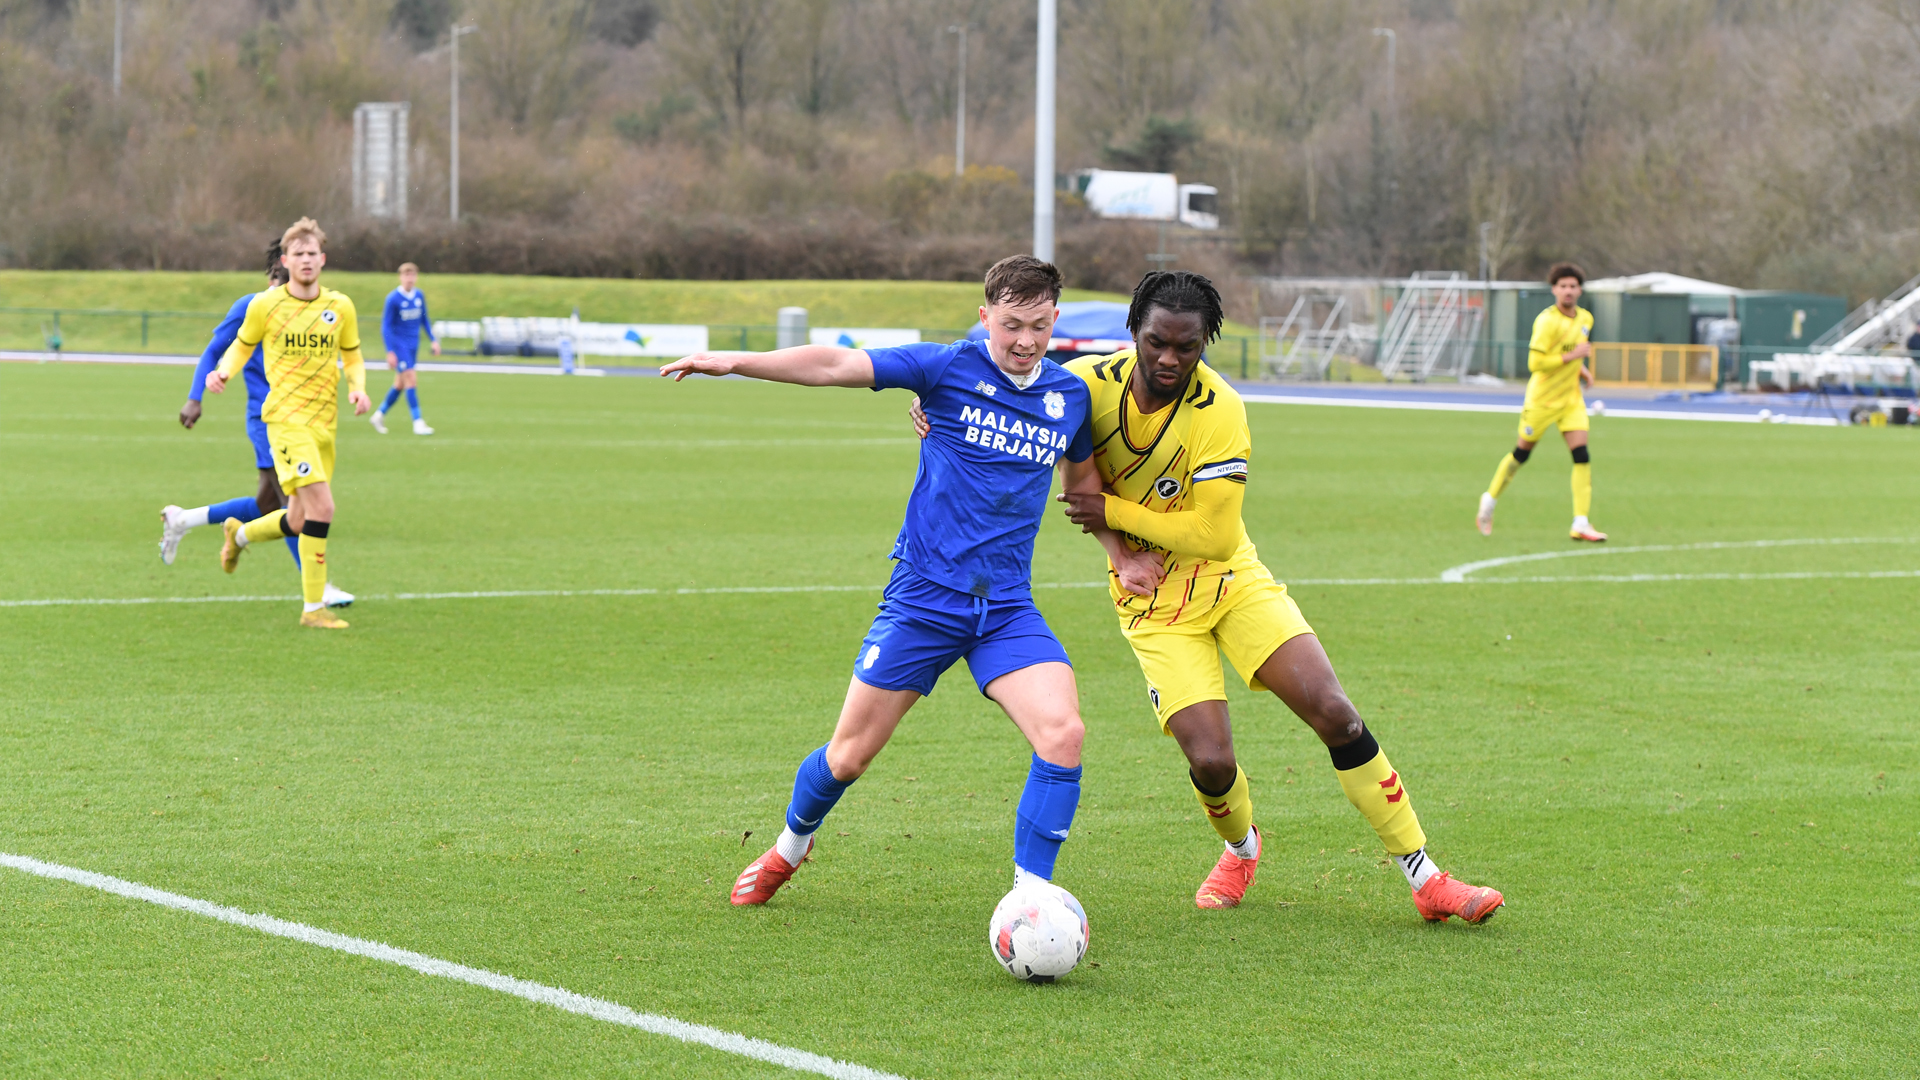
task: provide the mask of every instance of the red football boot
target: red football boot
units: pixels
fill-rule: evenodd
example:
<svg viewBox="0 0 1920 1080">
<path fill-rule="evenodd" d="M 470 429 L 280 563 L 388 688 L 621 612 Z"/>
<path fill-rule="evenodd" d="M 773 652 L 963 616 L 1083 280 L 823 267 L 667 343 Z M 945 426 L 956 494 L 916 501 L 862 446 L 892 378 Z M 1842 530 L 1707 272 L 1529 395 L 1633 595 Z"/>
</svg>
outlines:
<svg viewBox="0 0 1920 1080">
<path fill-rule="evenodd" d="M 1503 894 L 1489 887 L 1475 887 L 1451 878 L 1446 872 L 1437 872 L 1420 889 L 1411 893 L 1418 912 L 1428 921 L 1443 922 L 1450 916 L 1458 916 L 1467 923 L 1481 923 L 1492 917 L 1504 903 Z"/>
<path fill-rule="evenodd" d="M 790 878 L 798 867 L 787 863 L 781 856 L 776 845 L 744 869 L 735 882 L 729 902 L 736 906 L 765 904 Z M 808 852 L 812 846 L 812 838 L 808 839 Z"/>
<path fill-rule="evenodd" d="M 1227 849 L 1223 854 L 1212 871 L 1195 894 L 1195 904 L 1202 909 L 1230 908 L 1239 904 L 1248 888 L 1254 883 L 1259 858 L 1243 860 Z"/>
</svg>

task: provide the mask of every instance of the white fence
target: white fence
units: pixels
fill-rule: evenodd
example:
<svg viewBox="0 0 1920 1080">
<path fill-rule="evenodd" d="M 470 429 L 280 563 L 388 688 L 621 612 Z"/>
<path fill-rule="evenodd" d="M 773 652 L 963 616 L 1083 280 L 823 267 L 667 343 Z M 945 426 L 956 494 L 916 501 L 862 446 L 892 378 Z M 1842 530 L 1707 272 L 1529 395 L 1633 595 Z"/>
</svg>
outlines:
<svg viewBox="0 0 1920 1080">
<path fill-rule="evenodd" d="M 676 358 L 709 349 L 708 327 L 704 325 L 674 324 L 617 324 L 581 322 L 570 318 L 532 318 L 490 317 L 479 320 L 477 337 L 473 335 L 474 323 L 435 322 L 436 335 L 473 337 L 479 352 L 488 355 L 558 355 L 561 340 L 570 340 L 575 356 Z"/>
</svg>

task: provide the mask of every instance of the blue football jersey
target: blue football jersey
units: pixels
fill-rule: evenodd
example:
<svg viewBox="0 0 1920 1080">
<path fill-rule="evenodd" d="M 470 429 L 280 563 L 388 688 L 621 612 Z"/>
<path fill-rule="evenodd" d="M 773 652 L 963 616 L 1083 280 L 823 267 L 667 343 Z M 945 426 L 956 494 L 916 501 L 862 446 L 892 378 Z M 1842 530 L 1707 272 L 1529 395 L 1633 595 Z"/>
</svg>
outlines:
<svg viewBox="0 0 1920 1080">
<path fill-rule="evenodd" d="M 411 296 L 396 288 L 388 296 L 383 309 L 382 334 L 386 350 L 410 356 L 418 351 L 421 332 L 425 332 L 430 340 L 433 336 L 423 292 L 416 289 Z"/>
<path fill-rule="evenodd" d="M 932 430 L 921 446 L 917 476 L 892 556 L 925 578 L 952 589 L 994 601 L 1029 596 L 1033 543 L 1047 506 L 1054 467 L 1061 456 L 1077 463 L 1091 457 L 1090 396 L 1084 381 L 1044 357 L 1038 377 L 1025 389 L 1018 388 L 993 361 L 984 342 L 962 341 L 947 345 L 931 343 L 867 350 L 874 368 L 875 389 L 906 388 L 918 394 Z"/>
<path fill-rule="evenodd" d="M 189 398 L 194 401 L 202 401 L 206 378 L 216 367 L 236 337 L 250 302 L 256 294 L 247 294 L 238 299 L 216 329 L 194 372 Z M 263 349 L 257 346 L 242 370 L 248 397 L 248 419 L 260 419 L 262 406 L 269 390 L 264 368 Z"/>
</svg>

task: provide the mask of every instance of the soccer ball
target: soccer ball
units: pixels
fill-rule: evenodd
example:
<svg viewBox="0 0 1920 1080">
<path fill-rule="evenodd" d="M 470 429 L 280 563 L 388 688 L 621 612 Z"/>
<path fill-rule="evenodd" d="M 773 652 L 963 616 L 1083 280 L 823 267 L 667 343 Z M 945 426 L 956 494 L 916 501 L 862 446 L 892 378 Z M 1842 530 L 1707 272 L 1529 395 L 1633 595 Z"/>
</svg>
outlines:
<svg viewBox="0 0 1920 1080">
<path fill-rule="evenodd" d="M 1089 926 L 1082 904 L 1067 891 L 1050 883 L 1033 882 L 1015 887 L 998 904 L 989 923 L 989 943 L 996 960 L 1013 976 L 1031 982 L 1048 983 L 1072 971 L 1085 954 L 1089 940 Z"/>
</svg>

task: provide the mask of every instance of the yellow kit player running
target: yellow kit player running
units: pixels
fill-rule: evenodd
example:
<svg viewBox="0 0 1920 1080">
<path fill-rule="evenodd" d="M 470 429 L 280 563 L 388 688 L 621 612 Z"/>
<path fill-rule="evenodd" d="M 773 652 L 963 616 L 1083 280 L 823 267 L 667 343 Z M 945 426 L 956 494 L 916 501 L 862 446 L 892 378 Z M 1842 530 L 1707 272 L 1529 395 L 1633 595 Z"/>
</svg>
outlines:
<svg viewBox="0 0 1920 1080">
<path fill-rule="evenodd" d="M 232 573 L 242 550 L 252 542 L 299 535 L 304 606 L 302 626 L 339 630 L 349 625 L 324 608 L 327 539 L 335 508 L 329 484 L 333 474 L 340 368 L 345 369 L 350 399 L 358 416 L 369 409 L 355 306 L 344 294 L 320 286 L 318 278 L 325 263 L 325 234 L 311 218 L 302 218 L 285 232 L 282 243 L 290 281 L 258 294 L 249 304 L 238 335 L 215 370 L 207 376 L 206 389 L 218 394 L 258 346 L 262 346 L 269 391 L 262 410 L 278 481 L 289 497 L 288 507 L 242 525 L 229 518 L 221 558 L 223 568 Z"/>
<path fill-rule="evenodd" d="M 1569 536 L 1576 541 L 1603 542 L 1608 538 L 1589 523 L 1592 489 L 1588 444 L 1589 420 L 1581 388 L 1593 380 L 1585 362 L 1591 354 L 1592 312 L 1576 306 L 1583 290 L 1584 272 L 1571 262 L 1552 266 L 1548 278 L 1556 302 L 1535 319 L 1529 347 L 1529 378 L 1515 449 L 1502 459 L 1486 492 L 1481 497 L 1475 524 L 1483 535 L 1491 535 L 1495 502 L 1550 425 L 1558 425 L 1573 460 L 1571 481 L 1574 516 Z"/>
<path fill-rule="evenodd" d="M 1218 292 L 1206 277 L 1182 271 L 1149 273 L 1137 286 L 1127 321 L 1136 347 L 1107 357 L 1083 357 L 1064 365 L 1087 381 L 1091 392 L 1094 459 L 1106 491 L 1063 495 L 1071 520 L 1097 535 L 1111 558 L 1111 594 L 1121 628 L 1141 666 L 1162 731 L 1176 739 L 1189 763 L 1195 795 L 1227 848 L 1194 897 L 1199 908 L 1237 906 L 1254 880 L 1263 840 L 1254 821 L 1249 779 L 1236 763 L 1220 658 L 1222 650 L 1252 690 L 1271 690 L 1319 735 L 1328 750 L 1343 791 L 1378 834 L 1407 877 L 1418 912 L 1429 920 L 1485 921 L 1504 902 L 1500 892 L 1459 882 L 1434 866 L 1406 787 L 1345 694 L 1319 641 L 1286 590 L 1261 562 L 1241 518 L 1251 443 L 1243 404 L 1237 392 L 1201 359 L 1225 321 Z"/>
</svg>

